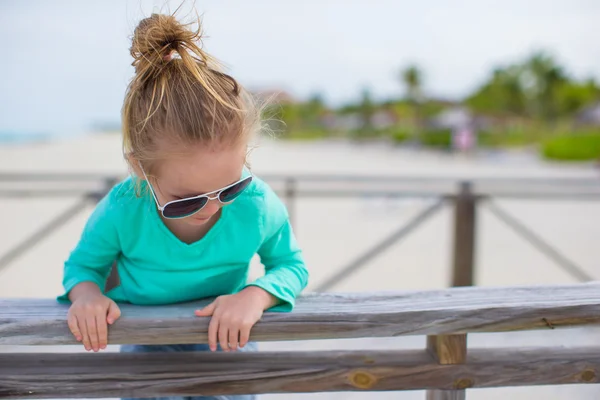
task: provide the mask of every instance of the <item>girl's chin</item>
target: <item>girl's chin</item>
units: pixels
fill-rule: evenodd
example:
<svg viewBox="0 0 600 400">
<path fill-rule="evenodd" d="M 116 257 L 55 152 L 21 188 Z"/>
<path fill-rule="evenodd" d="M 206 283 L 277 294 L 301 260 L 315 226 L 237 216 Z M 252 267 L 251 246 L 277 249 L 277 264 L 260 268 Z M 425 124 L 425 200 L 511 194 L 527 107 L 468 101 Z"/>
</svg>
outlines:
<svg viewBox="0 0 600 400">
<path fill-rule="evenodd" d="M 191 225 L 203 225 L 210 221 L 211 217 L 197 217 L 193 216 L 186 219 L 186 222 Z"/>
</svg>

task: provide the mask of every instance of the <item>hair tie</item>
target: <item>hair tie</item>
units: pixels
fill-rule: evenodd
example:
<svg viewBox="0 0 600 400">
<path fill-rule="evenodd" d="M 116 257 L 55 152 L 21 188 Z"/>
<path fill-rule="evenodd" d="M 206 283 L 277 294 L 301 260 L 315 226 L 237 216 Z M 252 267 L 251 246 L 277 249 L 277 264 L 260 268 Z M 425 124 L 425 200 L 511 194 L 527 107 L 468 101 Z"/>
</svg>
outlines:
<svg viewBox="0 0 600 400">
<path fill-rule="evenodd" d="M 172 50 L 170 51 L 164 57 L 163 55 L 163 60 L 166 62 L 168 62 L 172 60 L 174 55 L 174 51 Z"/>
<path fill-rule="evenodd" d="M 175 50 L 171 50 L 169 53 L 164 56 L 163 55 L 163 60 L 168 63 L 169 62 L 176 58 L 181 58 L 180 54 L 176 51 Z"/>
</svg>

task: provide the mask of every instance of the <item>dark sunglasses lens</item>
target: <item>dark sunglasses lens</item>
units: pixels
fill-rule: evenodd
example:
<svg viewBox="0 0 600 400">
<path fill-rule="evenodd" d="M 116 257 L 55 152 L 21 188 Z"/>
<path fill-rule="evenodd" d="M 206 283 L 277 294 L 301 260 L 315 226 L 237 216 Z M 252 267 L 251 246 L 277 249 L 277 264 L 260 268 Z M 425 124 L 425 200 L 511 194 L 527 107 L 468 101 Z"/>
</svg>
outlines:
<svg viewBox="0 0 600 400">
<path fill-rule="evenodd" d="M 226 203 L 230 202 L 234 200 L 248 187 L 252 180 L 252 178 L 250 177 L 224 190 L 220 193 L 219 198 L 221 202 Z"/>
<path fill-rule="evenodd" d="M 207 197 L 200 197 L 169 204 L 165 207 L 163 211 L 163 215 L 167 218 L 180 218 L 188 216 L 193 214 L 201 209 L 205 206 L 208 201 Z"/>
</svg>

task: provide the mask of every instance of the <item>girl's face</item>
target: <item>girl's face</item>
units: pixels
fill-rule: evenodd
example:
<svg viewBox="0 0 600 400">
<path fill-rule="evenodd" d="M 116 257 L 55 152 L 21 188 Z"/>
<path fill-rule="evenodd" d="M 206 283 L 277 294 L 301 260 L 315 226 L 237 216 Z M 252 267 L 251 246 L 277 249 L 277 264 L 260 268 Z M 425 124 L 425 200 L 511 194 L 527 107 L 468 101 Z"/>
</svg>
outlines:
<svg viewBox="0 0 600 400">
<path fill-rule="evenodd" d="M 156 179 L 149 178 L 159 203 L 163 206 L 170 201 L 196 196 L 220 189 L 239 181 L 242 175 L 246 157 L 246 144 L 233 146 L 209 148 L 199 146 L 188 150 L 185 155 L 174 157 L 161 161 L 157 166 Z M 223 205 L 218 199 L 211 200 L 198 212 L 179 221 L 192 225 L 203 225 L 210 221 L 219 211 Z"/>
</svg>

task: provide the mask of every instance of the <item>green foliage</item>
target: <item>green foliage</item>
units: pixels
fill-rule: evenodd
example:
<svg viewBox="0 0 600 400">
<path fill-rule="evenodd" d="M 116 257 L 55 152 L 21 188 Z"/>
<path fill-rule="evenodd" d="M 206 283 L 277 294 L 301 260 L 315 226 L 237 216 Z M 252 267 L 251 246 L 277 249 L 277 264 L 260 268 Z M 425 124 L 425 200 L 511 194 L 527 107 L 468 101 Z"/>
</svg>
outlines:
<svg viewBox="0 0 600 400">
<path fill-rule="evenodd" d="M 373 116 L 376 111 L 375 105 L 371 97 L 370 91 L 368 89 L 364 89 L 362 94 L 362 98 L 361 102 L 357 111 L 360 115 L 362 120 L 362 127 L 360 131 L 362 131 L 366 134 L 370 134 L 373 130 L 371 121 Z"/>
<path fill-rule="evenodd" d="M 452 142 L 452 133 L 450 129 L 442 129 L 438 130 L 429 130 L 424 133 L 421 138 L 421 143 L 425 146 L 437 148 L 443 148 L 450 149 Z"/>
<path fill-rule="evenodd" d="M 384 134 L 384 131 L 371 128 L 363 129 L 365 128 L 361 129 L 353 130 L 347 133 L 349 137 L 354 140 L 369 140 L 381 138 Z"/>
<path fill-rule="evenodd" d="M 489 147 L 509 147 L 537 145 L 557 132 L 565 132 L 562 123 L 570 123 L 575 115 L 585 107 L 600 100 L 600 86 L 593 80 L 582 81 L 572 78 L 552 56 L 542 52 L 537 52 L 518 62 L 498 67 L 464 102 L 476 116 L 486 118 L 495 125 L 487 132 L 478 132 L 478 146 Z M 389 99 L 379 103 L 366 88 L 355 101 L 334 109 L 328 108 L 319 93 L 302 102 L 280 104 L 270 108 L 265 116 L 278 137 L 301 140 L 317 139 L 325 136 L 338 135 L 357 140 L 364 140 L 386 137 L 399 144 L 411 138 L 421 141 L 425 146 L 437 148 L 450 148 L 452 136 L 450 130 L 436 131 L 426 131 L 427 121 L 453 104 L 447 101 L 426 98 L 423 93 L 423 74 L 419 66 L 409 65 L 398 73 L 398 78 L 403 87 L 405 95 L 400 99 Z M 372 123 L 374 115 L 380 111 L 392 114 L 397 125 L 383 130 L 375 128 Z M 337 130 L 333 132 L 325 132 L 329 122 L 341 122 L 337 126 L 348 126 L 350 131 Z"/>
<path fill-rule="evenodd" d="M 513 115 L 522 116 L 527 113 L 527 103 L 526 94 L 521 84 L 521 76 L 523 72 L 523 68 L 519 66 L 511 66 L 504 69 L 496 69 L 493 74 L 490 80 L 483 85 L 472 95 L 466 100 L 466 104 L 474 111 L 478 113 L 502 115 Z"/>
<path fill-rule="evenodd" d="M 328 111 L 320 95 L 313 95 L 307 102 L 274 104 L 266 109 L 263 117 L 270 123 L 271 127 L 278 136 L 286 138 L 306 138 L 323 135 L 322 118 Z"/>
<path fill-rule="evenodd" d="M 534 118 L 540 118 L 547 121 L 553 122 L 562 116 L 569 116 L 581 109 L 584 105 L 589 104 L 600 97 L 600 87 L 592 80 L 582 83 L 571 79 L 553 57 L 542 52 L 538 52 L 519 63 L 498 68 L 493 73 L 465 102 L 472 110 L 478 113 L 501 116 L 514 116 Z"/>
<path fill-rule="evenodd" d="M 282 138 L 290 140 L 305 141 L 322 139 L 329 136 L 329 132 L 325 130 L 319 129 L 315 129 L 311 130 L 293 130 L 289 131 L 282 135 Z"/>
<path fill-rule="evenodd" d="M 303 126 L 308 127 L 315 128 L 320 125 L 320 119 L 324 114 L 326 108 L 320 95 L 316 94 L 311 97 L 308 101 L 304 103 L 296 104 L 301 121 Z"/>
<path fill-rule="evenodd" d="M 412 113 L 413 123 L 418 132 L 423 124 L 423 116 L 424 118 L 423 108 L 424 98 L 422 90 L 423 79 L 421 69 L 416 65 L 410 65 L 401 72 L 401 78 L 406 88 L 406 98 L 412 106 Z"/>
<path fill-rule="evenodd" d="M 482 131 L 478 133 L 477 142 L 478 146 L 494 148 L 509 147 L 521 147 L 531 145 L 536 143 L 546 134 L 543 132 L 539 132 L 533 129 L 523 130 L 518 130 L 497 131 Z"/>
<path fill-rule="evenodd" d="M 395 129 L 390 132 L 390 137 L 393 141 L 394 142 L 399 144 L 409 140 L 412 136 L 408 131 L 400 129 Z"/>
<path fill-rule="evenodd" d="M 284 122 L 287 129 L 291 130 L 295 130 L 299 128 L 303 123 L 300 107 L 294 104 L 282 104 L 278 110 L 275 110 L 274 118 L 275 118 Z"/>
<path fill-rule="evenodd" d="M 435 101 L 426 101 L 421 104 L 420 108 L 420 112 L 422 117 L 429 118 L 433 117 L 437 115 L 444 110 L 447 106 L 439 102 Z"/>
<path fill-rule="evenodd" d="M 412 103 L 416 103 L 421 102 L 422 98 L 421 85 L 422 87 L 422 73 L 420 69 L 417 65 L 410 65 L 401 72 L 401 78 L 407 90 L 407 97 Z"/>
<path fill-rule="evenodd" d="M 543 146 L 542 153 L 545 158 L 554 160 L 567 161 L 587 161 L 600 160 L 600 131 L 596 132 L 592 132 L 557 136 L 545 142 Z"/>
<path fill-rule="evenodd" d="M 564 82 L 558 89 L 558 108 L 565 114 L 572 114 L 581 110 L 587 105 L 591 104 L 600 98 L 600 89 L 594 80 L 591 79 L 583 83 L 575 82 Z"/>
</svg>

